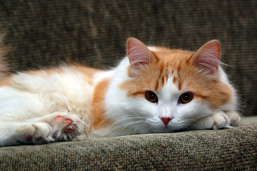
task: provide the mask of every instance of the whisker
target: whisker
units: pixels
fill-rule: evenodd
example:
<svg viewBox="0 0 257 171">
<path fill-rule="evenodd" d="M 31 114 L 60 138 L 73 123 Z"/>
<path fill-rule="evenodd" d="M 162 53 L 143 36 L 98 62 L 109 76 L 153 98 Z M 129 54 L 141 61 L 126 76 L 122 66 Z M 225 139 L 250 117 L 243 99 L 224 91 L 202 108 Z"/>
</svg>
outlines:
<svg viewBox="0 0 257 171">
<path fill-rule="evenodd" d="M 151 46 L 151 43 L 153 35 L 156 29 L 156 25 L 152 32 L 150 38 L 148 45 L 149 46 Z M 150 53 L 150 49 L 149 51 L 149 56 L 148 60 L 149 58 L 149 64 L 150 62 L 150 58 L 151 54 Z"/>
<path fill-rule="evenodd" d="M 149 42 L 149 46 L 151 46 L 151 43 L 153 35 L 156 29 L 156 26 L 155 26 L 151 34 Z"/>
<path fill-rule="evenodd" d="M 115 125 L 117 125 L 112 129 L 116 130 L 114 129 L 124 129 L 131 126 L 141 124 L 139 123 L 143 123 L 140 121 L 137 121 L 133 122 L 129 122 L 120 124 L 119 122 L 118 125 L 116 121 L 114 124 Z"/>
</svg>

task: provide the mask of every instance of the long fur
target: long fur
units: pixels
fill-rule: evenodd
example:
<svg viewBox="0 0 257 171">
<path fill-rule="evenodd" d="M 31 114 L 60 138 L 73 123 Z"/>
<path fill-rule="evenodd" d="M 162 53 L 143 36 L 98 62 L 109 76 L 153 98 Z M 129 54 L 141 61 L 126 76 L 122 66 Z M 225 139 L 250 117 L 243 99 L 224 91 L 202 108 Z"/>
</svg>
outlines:
<svg viewBox="0 0 257 171">
<path fill-rule="evenodd" d="M 209 129 L 230 128 L 239 124 L 240 118 L 237 112 L 237 103 L 235 91 L 221 67 L 217 66 L 215 82 L 209 74 L 201 74 L 201 68 L 189 59 L 195 53 L 158 47 L 149 48 L 135 38 L 130 38 L 128 43 L 132 46 L 127 47 L 128 54 L 114 69 L 105 71 L 78 65 L 64 66 L 51 69 L 18 73 L 7 78 L 0 82 L 0 146 L 47 143 L 54 141 L 66 141 L 78 138 L 92 136 L 112 136 L 147 133 L 164 133 L 187 129 Z M 183 105 L 179 100 L 180 96 L 187 92 L 192 92 L 193 100 Z M 145 94 L 148 90 L 154 92 L 158 98 L 158 102 L 153 103 L 147 99 Z M 137 49 L 137 53 L 130 53 L 132 49 Z M 170 118 L 168 122 L 161 118 Z M 136 75 L 130 73 L 131 68 Z M 136 64 L 140 67 L 130 67 Z M 148 59 L 154 56 L 155 60 Z M 213 53 L 218 53 L 215 49 Z M 206 61 L 210 61 L 207 56 Z"/>
</svg>

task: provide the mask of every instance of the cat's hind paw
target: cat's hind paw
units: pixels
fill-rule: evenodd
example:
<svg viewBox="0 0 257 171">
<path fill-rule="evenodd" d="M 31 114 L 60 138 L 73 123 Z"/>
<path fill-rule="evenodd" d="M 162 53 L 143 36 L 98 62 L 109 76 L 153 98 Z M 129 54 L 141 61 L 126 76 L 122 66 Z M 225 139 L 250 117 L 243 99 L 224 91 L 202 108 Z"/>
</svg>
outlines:
<svg viewBox="0 0 257 171">
<path fill-rule="evenodd" d="M 68 113 L 55 113 L 51 115 L 50 114 L 47 122 L 51 125 L 51 126 L 53 130 L 53 134 L 52 136 L 55 140 L 60 141 L 64 141 L 71 140 L 77 136 L 82 134 L 84 129 L 84 123 L 77 115 Z"/>
</svg>

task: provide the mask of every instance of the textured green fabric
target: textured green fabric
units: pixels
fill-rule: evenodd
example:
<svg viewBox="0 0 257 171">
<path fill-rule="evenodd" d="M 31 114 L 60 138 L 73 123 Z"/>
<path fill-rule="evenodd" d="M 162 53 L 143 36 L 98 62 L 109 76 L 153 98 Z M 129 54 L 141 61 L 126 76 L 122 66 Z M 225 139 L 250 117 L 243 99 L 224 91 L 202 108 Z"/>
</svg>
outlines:
<svg viewBox="0 0 257 171">
<path fill-rule="evenodd" d="M 73 169 L 88 170 L 256 170 L 257 152 L 257 145 L 256 141 L 257 137 L 257 117 L 251 118 L 252 124 L 242 126 L 237 128 L 214 131 L 212 130 L 180 132 L 181 133 L 158 134 L 140 135 L 126 136 L 107 138 L 95 138 L 83 141 L 77 141 L 61 143 L 54 143 L 45 145 L 29 146 L 5 147 L 0 148 L 0 170 L 7 168 L 11 170 L 45 170 L 49 169 L 54 170 L 69 170 Z"/>
<path fill-rule="evenodd" d="M 192 50 L 199 48 L 202 44 L 211 39 L 218 39 L 221 41 L 223 54 L 222 61 L 230 66 L 224 66 L 228 72 L 233 83 L 238 90 L 241 101 L 242 114 L 249 115 L 257 114 L 257 108 L 256 104 L 257 98 L 257 92 L 256 85 L 257 79 L 256 75 L 257 69 L 257 31 L 257 1 L 255 0 L 219 0 L 215 1 L 197 0 L 186 1 L 172 0 L 168 1 L 151 0 L 153 1 L 139 0 L 122 1 L 116 0 L 101 1 L 89 0 L 74 0 L 70 1 L 58 0 L 2 0 L 0 3 L 0 23 L 7 33 L 6 44 L 13 46 L 13 51 L 10 55 L 9 61 L 15 70 L 20 70 L 50 66 L 54 66 L 62 61 L 78 61 L 88 65 L 103 68 L 114 65 L 119 59 L 125 55 L 125 42 L 128 36 L 133 36 L 139 38 L 147 44 L 170 46 L 172 48 L 180 48 Z"/>
</svg>

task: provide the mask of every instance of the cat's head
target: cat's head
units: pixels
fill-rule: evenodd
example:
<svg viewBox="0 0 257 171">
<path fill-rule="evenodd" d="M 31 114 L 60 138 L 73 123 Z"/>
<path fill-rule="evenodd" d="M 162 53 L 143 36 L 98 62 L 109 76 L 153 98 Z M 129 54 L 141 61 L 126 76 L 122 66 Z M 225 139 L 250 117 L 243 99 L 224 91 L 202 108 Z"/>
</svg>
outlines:
<svg viewBox="0 0 257 171">
<path fill-rule="evenodd" d="M 210 41 L 203 45 L 197 52 L 193 52 L 178 50 L 172 50 L 167 48 L 157 47 L 147 47 L 140 41 L 134 38 L 127 39 L 127 55 L 130 63 L 127 69 L 128 79 L 119 84 L 119 88 L 126 93 L 126 99 L 122 103 L 126 105 L 127 111 L 123 119 L 128 121 L 139 133 L 150 132 L 170 132 L 176 130 L 183 129 L 191 123 L 200 118 L 211 114 L 216 110 L 225 105 L 231 102 L 233 92 L 229 84 L 225 84 L 221 79 L 223 72 L 220 66 L 221 50 L 219 41 L 215 40 Z"/>
</svg>

